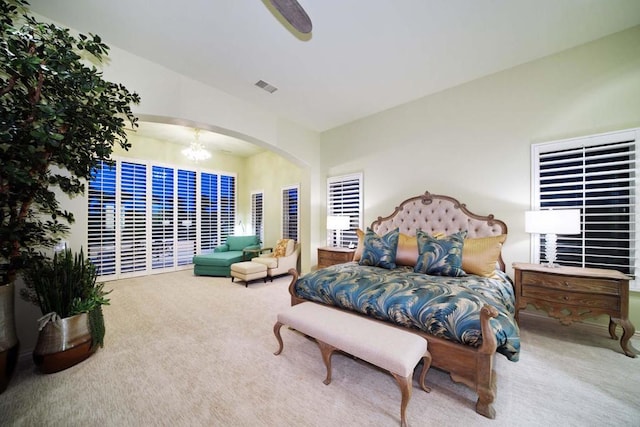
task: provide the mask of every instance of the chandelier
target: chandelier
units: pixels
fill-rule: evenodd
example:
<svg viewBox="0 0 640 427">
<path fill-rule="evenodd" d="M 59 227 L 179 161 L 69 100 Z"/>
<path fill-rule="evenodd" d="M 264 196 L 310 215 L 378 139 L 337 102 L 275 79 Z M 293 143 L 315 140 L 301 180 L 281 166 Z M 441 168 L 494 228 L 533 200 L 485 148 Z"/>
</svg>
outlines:
<svg viewBox="0 0 640 427">
<path fill-rule="evenodd" d="M 188 148 L 182 150 L 182 154 L 192 161 L 196 162 L 208 159 L 212 156 L 206 149 L 205 151 L 203 144 L 199 141 L 199 137 L 200 129 L 194 129 L 194 140 L 190 144 Z"/>
</svg>

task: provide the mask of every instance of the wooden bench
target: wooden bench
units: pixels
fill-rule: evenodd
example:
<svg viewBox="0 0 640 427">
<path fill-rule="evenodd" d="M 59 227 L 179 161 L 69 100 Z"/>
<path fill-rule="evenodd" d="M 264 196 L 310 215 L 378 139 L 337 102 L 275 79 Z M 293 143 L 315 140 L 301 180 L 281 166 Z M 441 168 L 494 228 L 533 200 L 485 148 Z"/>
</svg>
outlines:
<svg viewBox="0 0 640 427">
<path fill-rule="evenodd" d="M 379 321 L 311 302 L 305 302 L 293 306 L 278 314 L 274 332 L 279 344 L 279 349 L 273 354 L 278 355 L 283 351 L 283 343 L 280 333 L 281 326 L 285 325 L 315 339 L 320 349 L 327 372 L 324 383 L 328 385 L 331 380 L 331 356 L 334 351 L 339 350 L 389 371 L 396 380 L 402 393 L 401 408 L 401 425 L 406 426 L 406 408 L 411 397 L 414 368 L 423 359 L 423 367 L 420 377 L 420 387 L 428 393 L 431 389 L 425 386 L 425 377 L 431 363 L 431 356 L 427 349 L 427 342 L 423 337 Z"/>
</svg>

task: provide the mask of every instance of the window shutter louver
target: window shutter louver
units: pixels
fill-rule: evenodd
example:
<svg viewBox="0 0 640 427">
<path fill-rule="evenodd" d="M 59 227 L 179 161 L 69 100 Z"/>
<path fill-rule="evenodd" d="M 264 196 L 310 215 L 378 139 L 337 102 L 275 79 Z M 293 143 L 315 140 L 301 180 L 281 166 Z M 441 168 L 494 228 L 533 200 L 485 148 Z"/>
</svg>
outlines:
<svg viewBox="0 0 640 427">
<path fill-rule="evenodd" d="M 147 239 L 147 232 L 146 221 L 147 215 L 146 208 L 147 188 L 146 165 L 128 162 L 121 162 L 120 207 L 120 220 L 121 224 L 120 243 L 120 272 L 125 273 L 144 271 L 147 265 L 147 249 L 146 245 Z"/>
<path fill-rule="evenodd" d="M 558 262 L 564 265 L 583 267 L 616 269 L 634 278 L 636 265 L 636 201 L 637 160 L 636 156 L 637 130 L 614 133 L 537 145 L 533 145 L 534 197 L 534 208 L 559 209 L 579 208 L 581 212 L 581 235 L 558 235 Z M 537 254 L 544 249 L 544 235 L 535 248 Z"/>
<path fill-rule="evenodd" d="M 299 215 L 298 194 L 299 190 L 297 186 L 284 188 L 282 191 L 282 238 L 292 239 L 298 242 L 299 223 L 298 225 Z"/>
<path fill-rule="evenodd" d="M 226 241 L 227 237 L 234 234 L 235 230 L 236 202 L 235 181 L 235 177 L 227 175 L 220 175 L 220 216 L 219 220 L 220 228 L 220 238 L 222 242 Z"/>
<path fill-rule="evenodd" d="M 152 166 L 152 250 L 152 269 L 160 269 L 174 266 L 174 225 L 175 221 L 174 214 L 174 169 L 160 166 Z"/>
<path fill-rule="evenodd" d="M 96 266 L 100 276 L 108 276 L 116 274 L 116 166 L 101 162 L 99 166 L 93 171 L 92 178 L 88 185 L 88 256 Z"/>
<path fill-rule="evenodd" d="M 200 192 L 201 206 L 200 210 L 201 214 L 200 228 L 201 232 L 201 245 L 202 253 L 208 253 L 213 251 L 216 246 L 222 244 L 219 239 L 218 222 L 218 175 L 203 172 L 201 175 L 201 187 Z"/>
<path fill-rule="evenodd" d="M 251 226 L 254 228 L 251 230 L 255 235 L 259 236 L 261 242 L 264 242 L 264 236 L 263 213 L 263 200 L 264 196 L 263 192 L 253 192 L 251 195 Z"/>
<path fill-rule="evenodd" d="M 358 239 L 356 229 L 362 228 L 362 173 L 329 178 L 327 181 L 327 215 L 345 216 L 349 216 L 350 220 L 349 230 L 335 231 L 337 230 L 327 230 L 328 236 L 328 246 L 334 246 L 345 247 L 350 244 L 357 245 Z"/>
<path fill-rule="evenodd" d="M 197 189 L 196 174 L 194 171 L 178 169 L 177 174 L 177 191 L 178 197 L 177 212 L 177 233 L 176 237 L 177 249 L 176 253 L 178 266 L 191 264 L 196 251 L 197 235 L 197 212 L 196 199 Z"/>
</svg>

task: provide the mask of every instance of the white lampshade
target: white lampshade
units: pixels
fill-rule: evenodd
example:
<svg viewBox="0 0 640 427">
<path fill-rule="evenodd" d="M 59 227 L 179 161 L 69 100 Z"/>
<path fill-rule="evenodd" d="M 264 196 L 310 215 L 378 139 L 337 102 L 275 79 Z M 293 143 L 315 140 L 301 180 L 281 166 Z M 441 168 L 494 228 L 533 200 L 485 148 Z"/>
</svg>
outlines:
<svg viewBox="0 0 640 427">
<path fill-rule="evenodd" d="M 350 227 L 350 216 L 335 216 L 331 215 L 327 217 L 327 230 L 348 230 Z"/>
<path fill-rule="evenodd" d="M 546 234 L 550 233 L 555 234 L 579 234 L 581 230 L 580 227 L 580 209 L 564 209 L 562 210 L 549 210 L 529 211 L 525 212 L 525 231 L 529 233 Z"/>
</svg>

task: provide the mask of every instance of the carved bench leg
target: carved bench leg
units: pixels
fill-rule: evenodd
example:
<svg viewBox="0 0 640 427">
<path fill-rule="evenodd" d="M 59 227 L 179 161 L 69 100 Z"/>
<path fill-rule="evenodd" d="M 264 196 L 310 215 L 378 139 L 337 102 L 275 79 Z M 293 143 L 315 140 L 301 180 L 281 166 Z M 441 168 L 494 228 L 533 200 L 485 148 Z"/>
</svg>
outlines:
<svg viewBox="0 0 640 427">
<path fill-rule="evenodd" d="M 402 396 L 401 401 L 401 427 L 407 427 L 406 414 L 406 408 L 408 404 L 412 394 L 412 382 L 413 376 L 412 374 L 407 377 L 402 377 L 394 373 L 392 373 L 398 384 L 401 391 Z"/>
<path fill-rule="evenodd" d="M 316 340 L 321 352 L 324 364 L 326 365 L 327 375 L 324 381 L 323 381 L 325 385 L 329 385 L 331 381 L 332 370 L 331 363 L 331 357 L 333 353 L 338 349 L 330 345 L 319 340 Z"/>
<path fill-rule="evenodd" d="M 273 329 L 276 338 L 279 344 L 279 348 L 274 354 L 274 355 L 278 355 L 282 352 L 283 348 L 283 341 L 281 337 L 280 330 L 283 325 L 281 322 L 276 322 Z"/>
<path fill-rule="evenodd" d="M 426 375 L 431 365 L 432 358 L 430 353 L 428 351 L 423 357 L 423 366 L 420 377 L 420 385 L 422 389 L 426 392 L 430 392 L 432 388 L 425 386 L 425 381 Z"/>
</svg>

